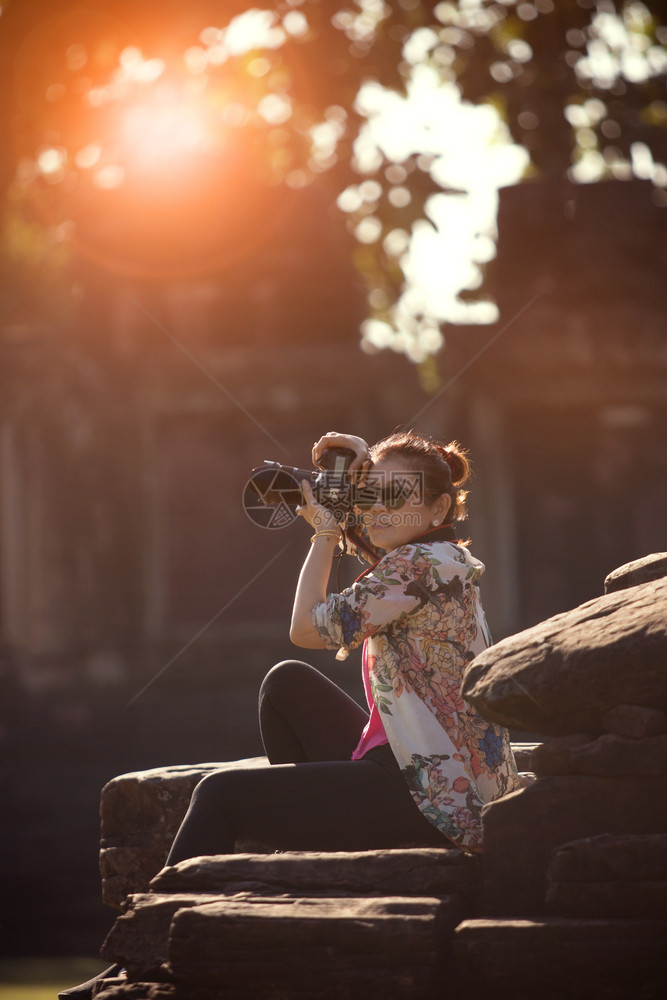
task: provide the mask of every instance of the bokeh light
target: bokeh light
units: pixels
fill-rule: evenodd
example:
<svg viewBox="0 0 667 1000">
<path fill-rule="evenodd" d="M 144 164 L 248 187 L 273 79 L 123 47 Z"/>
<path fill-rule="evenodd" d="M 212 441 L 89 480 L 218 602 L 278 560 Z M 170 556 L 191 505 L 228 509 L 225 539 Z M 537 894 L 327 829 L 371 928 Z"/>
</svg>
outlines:
<svg viewBox="0 0 667 1000">
<path fill-rule="evenodd" d="M 333 162 L 340 126 L 337 121 L 307 120 L 298 129 L 292 128 L 293 108 L 289 88 L 299 69 L 294 39 L 307 35 L 307 20 L 301 12 L 288 10 L 284 26 L 274 11 L 250 10 L 238 14 L 224 27 L 201 27 L 196 45 L 185 39 L 159 37 L 152 52 L 123 21 L 101 12 L 71 10 L 42 23 L 26 38 L 18 55 L 15 78 L 22 124 L 15 132 L 16 158 L 22 165 L 14 181 L 14 199 L 21 198 L 45 225 L 58 228 L 69 221 L 75 249 L 109 270 L 160 280 L 213 271 L 251 253 L 254 247 L 269 239 L 289 200 L 283 193 L 303 186 Z M 278 53 L 290 39 L 290 53 Z"/>
<path fill-rule="evenodd" d="M 323 173 L 341 179 L 338 204 L 357 243 L 355 262 L 365 281 L 372 322 L 364 327 L 363 347 L 370 351 L 390 346 L 419 361 L 431 354 L 438 339 L 432 332 L 447 323 L 489 323 L 498 313 L 482 294 L 483 268 L 495 253 L 497 190 L 545 167 L 554 133 L 566 153 L 559 167 L 577 184 L 632 177 L 648 178 L 665 198 L 667 168 L 650 152 L 641 133 L 625 143 L 618 98 L 629 85 L 641 86 L 666 73 L 667 29 L 655 25 L 644 4 L 631 0 L 619 6 L 589 3 L 580 24 L 570 26 L 560 43 L 573 89 L 553 112 L 534 75 L 550 14 L 559 25 L 553 0 L 420 4 L 415 0 L 358 0 L 349 8 L 289 0 L 264 10 L 230 2 L 226 16 L 211 3 L 182 8 L 187 30 L 179 34 L 169 19 L 142 24 L 128 0 L 117 0 L 112 13 L 76 8 L 45 21 L 26 38 L 15 60 L 17 174 L 10 199 L 25 202 L 44 225 L 70 235 L 75 249 L 109 270 L 162 281 L 218 271 L 271 240 L 281 219 L 294 208 L 299 193 Z M 665 126 L 667 103 L 657 98 L 641 110 L 642 124 Z M 470 66 L 476 104 L 461 98 Z M 383 59 L 383 46 L 395 56 L 391 70 Z M 388 345 L 386 329 L 394 330 L 397 339 Z"/>
</svg>

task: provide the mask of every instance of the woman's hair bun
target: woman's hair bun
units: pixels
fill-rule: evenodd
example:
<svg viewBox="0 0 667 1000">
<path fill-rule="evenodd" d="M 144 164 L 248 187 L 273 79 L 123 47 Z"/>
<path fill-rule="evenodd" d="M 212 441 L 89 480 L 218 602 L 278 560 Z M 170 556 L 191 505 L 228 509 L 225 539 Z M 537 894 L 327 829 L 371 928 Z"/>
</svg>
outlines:
<svg viewBox="0 0 667 1000">
<path fill-rule="evenodd" d="M 465 450 L 455 441 L 445 445 L 439 443 L 434 446 L 447 463 L 450 469 L 453 484 L 457 485 L 466 481 L 470 474 L 470 465 Z"/>
</svg>

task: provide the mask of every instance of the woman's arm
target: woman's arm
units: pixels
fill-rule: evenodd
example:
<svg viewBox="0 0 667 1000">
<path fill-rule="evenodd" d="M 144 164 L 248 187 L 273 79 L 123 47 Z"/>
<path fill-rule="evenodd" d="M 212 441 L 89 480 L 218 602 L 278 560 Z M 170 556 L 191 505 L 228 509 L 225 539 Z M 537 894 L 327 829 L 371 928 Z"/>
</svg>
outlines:
<svg viewBox="0 0 667 1000">
<path fill-rule="evenodd" d="M 305 648 L 326 648 L 324 641 L 315 628 L 312 619 L 312 612 L 314 607 L 326 600 L 326 589 L 331 570 L 333 556 L 341 536 L 333 513 L 314 501 L 310 484 L 304 480 L 302 486 L 305 502 L 297 512 L 313 527 L 315 532 L 308 555 L 302 567 L 296 591 L 290 629 L 290 639 L 295 645 Z"/>
</svg>

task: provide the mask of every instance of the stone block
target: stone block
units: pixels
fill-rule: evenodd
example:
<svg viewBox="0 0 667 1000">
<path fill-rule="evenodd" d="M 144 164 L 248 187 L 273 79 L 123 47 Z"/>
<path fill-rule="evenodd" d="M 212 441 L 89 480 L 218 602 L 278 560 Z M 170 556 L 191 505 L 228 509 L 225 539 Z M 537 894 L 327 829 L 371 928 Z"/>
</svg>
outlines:
<svg viewBox="0 0 667 1000">
<path fill-rule="evenodd" d="M 550 861 L 547 874 L 549 879 L 571 882 L 578 881 L 582 882 L 637 879 L 667 881 L 667 834 L 634 834 L 613 836 L 608 833 L 564 844 L 555 851 Z"/>
<path fill-rule="evenodd" d="M 542 778 L 533 784 L 484 807 L 483 815 L 484 869 L 484 913 L 490 916 L 531 916 L 544 914 L 546 909 L 546 874 L 548 864 L 555 849 L 566 843 L 606 833 L 614 835 L 637 834 L 662 834 L 667 828 L 667 776 L 620 778 L 615 779 L 574 775 Z"/>
<path fill-rule="evenodd" d="M 104 946 L 103 956 L 126 965 L 130 983 L 114 996 L 130 997 L 134 988 L 145 982 L 175 984 L 175 1000 L 202 998 L 259 998 L 367 996 L 373 998 L 429 998 L 442 969 L 454 931 L 462 915 L 457 897 L 325 897 L 297 898 L 287 895 L 267 898 L 249 892 L 222 897 L 213 894 L 133 895 L 128 912 L 118 918 Z"/>
<path fill-rule="evenodd" d="M 169 981 L 170 975 L 167 967 L 169 929 L 174 913 L 179 909 L 210 901 L 210 894 L 178 893 L 166 895 L 143 893 L 128 896 L 126 912 L 117 918 L 102 946 L 101 955 L 111 963 L 116 963 L 127 969 L 129 979 L 133 981 Z"/>
<path fill-rule="evenodd" d="M 577 774 L 585 774 L 614 777 L 637 774 L 656 775 L 667 773 L 667 735 L 642 738 L 628 738 L 607 733 L 595 739 L 588 734 L 574 734 L 555 738 L 537 746 L 533 754 L 533 765 L 539 776 Z"/>
<path fill-rule="evenodd" d="M 665 984 L 665 955 L 667 947 L 667 921 L 630 920 L 544 919 L 467 920 L 461 923 L 455 931 L 454 949 L 459 973 L 459 988 L 468 1000 L 583 1000 L 662 1000 Z"/>
<path fill-rule="evenodd" d="M 667 716 L 665 712 L 636 705 L 618 705 L 607 712 L 603 715 L 602 722 L 605 730 L 616 735 L 633 739 L 639 739 L 659 735 L 667 731 Z"/>
<path fill-rule="evenodd" d="M 481 880 L 481 859 L 466 856 L 459 849 L 415 848 L 406 849 L 327 853 L 292 852 L 262 855 L 241 854 L 189 859 L 160 872 L 150 883 L 151 890 L 157 893 L 211 892 L 229 894 L 249 891 L 266 895 L 287 893 L 293 896 L 319 895 L 420 896 L 442 896 L 456 894 L 462 898 L 466 909 L 477 902 Z"/>
<path fill-rule="evenodd" d="M 606 882 L 547 882 L 546 907 L 549 914 L 556 916 L 595 918 L 599 917 L 614 918 L 667 919 L 667 881 L 614 880 Z"/>
<path fill-rule="evenodd" d="M 200 984 L 209 988 L 213 986 L 259 1000 L 274 997 L 346 998 L 359 997 L 381 1000 L 428 1000 L 437 994 L 445 968 L 445 959 L 459 915 L 456 902 L 446 899 L 385 897 L 381 899 L 315 898 L 252 904 L 221 901 L 178 911 L 172 921 L 169 944 L 170 965 L 176 984 L 196 989 Z"/>
<path fill-rule="evenodd" d="M 93 993 L 95 1000 L 220 1000 L 216 997 L 208 997 L 178 996 L 175 987 L 171 984 L 162 984 L 133 982 L 106 987 L 100 992 Z"/>
<path fill-rule="evenodd" d="M 565 844 L 554 852 L 547 869 L 547 911 L 554 915 L 576 917 L 629 917 L 667 919 L 667 834 L 612 836 L 606 834 Z"/>
<path fill-rule="evenodd" d="M 533 767 L 538 776 L 561 775 L 573 774 L 575 770 L 572 764 L 570 752 L 574 748 L 589 744 L 593 738 L 590 734 L 570 734 L 562 737 L 556 737 L 537 746 L 533 755 Z"/>
<path fill-rule="evenodd" d="M 250 766 L 263 758 L 250 758 L 241 761 L 172 766 L 125 774 L 115 778 L 103 788 L 101 798 L 101 838 L 100 867 L 102 878 L 102 899 L 108 905 L 121 910 L 127 894 L 146 891 L 150 880 L 163 866 L 175 835 L 187 810 L 193 789 L 205 775 L 221 768 Z"/>
<path fill-rule="evenodd" d="M 414 849 L 324 854 L 302 852 L 268 855 L 232 855 L 190 859 L 163 870 L 151 883 L 151 892 L 128 896 L 126 913 L 118 917 L 103 946 L 102 955 L 110 962 L 117 962 L 126 967 L 132 981 L 170 980 L 168 945 L 169 928 L 176 913 L 183 909 L 217 902 L 229 914 L 246 913 L 249 906 L 278 907 L 273 913 L 290 914 L 298 901 L 306 905 L 309 898 L 330 899 L 329 910 L 334 913 L 336 897 L 341 899 L 344 911 L 351 897 L 355 897 L 357 910 L 366 901 L 374 899 L 378 906 L 386 897 L 401 898 L 408 913 L 413 911 L 411 899 L 447 900 L 447 911 L 456 922 L 478 905 L 480 881 L 480 858 L 469 858 L 457 849 Z"/>
<path fill-rule="evenodd" d="M 641 739 L 630 739 L 612 734 L 605 734 L 592 742 L 571 748 L 569 752 L 570 762 L 574 771 L 578 773 L 611 777 L 635 775 L 667 775 L 667 735 L 658 736 Z"/>
</svg>

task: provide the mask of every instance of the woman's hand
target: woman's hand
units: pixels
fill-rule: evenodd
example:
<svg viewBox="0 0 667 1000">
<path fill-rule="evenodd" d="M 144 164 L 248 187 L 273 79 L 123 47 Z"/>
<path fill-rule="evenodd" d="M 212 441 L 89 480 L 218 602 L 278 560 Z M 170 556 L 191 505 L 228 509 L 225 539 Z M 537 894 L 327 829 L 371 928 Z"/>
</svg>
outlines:
<svg viewBox="0 0 667 1000">
<path fill-rule="evenodd" d="M 365 471 L 365 467 L 370 463 L 369 447 L 365 440 L 360 437 L 331 431 L 327 433 L 314 444 L 312 452 L 312 461 L 315 466 L 319 466 L 319 461 L 325 449 L 332 447 L 342 447 L 351 449 L 355 453 L 355 457 L 351 460 L 348 472 L 354 472 L 358 470 Z"/>
<path fill-rule="evenodd" d="M 310 484 L 307 480 L 303 480 L 301 486 L 304 502 L 296 510 L 297 515 L 304 518 L 316 531 L 328 531 L 335 530 L 340 533 L 340 528 L 333 512 L 316 501 Z"/>
</svg>

